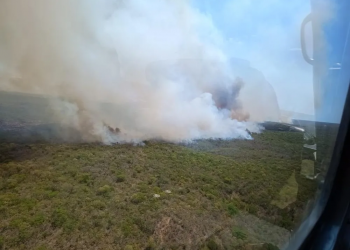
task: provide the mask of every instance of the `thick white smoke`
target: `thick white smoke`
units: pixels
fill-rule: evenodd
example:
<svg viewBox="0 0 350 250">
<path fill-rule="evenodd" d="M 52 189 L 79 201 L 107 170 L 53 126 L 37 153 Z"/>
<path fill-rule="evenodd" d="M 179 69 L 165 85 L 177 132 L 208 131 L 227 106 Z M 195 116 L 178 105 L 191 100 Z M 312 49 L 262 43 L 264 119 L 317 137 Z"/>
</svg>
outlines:
<svg viewBox="0 0 350 250">
<path fill-rule="evenodd" d="M 74 127 L 83 133 L 86 139 L 101 140 L 106 142 L 121 141 L 134 141 L 155 138 L 177 141 L 205 138 L 251 138 L 245 129 L 257 131 L 257 127 L 252 123 L 232 119 L 231 107 L 218 108 L 214 101 L 217 91 L 231 93 L 235 106 L 239 106 L 238 93 L 240 85 L 232 73 L 222 48 L 222 38 L 208 17 L 193 8 L 187 0 L 155 0 L 151 1 L 135 0 L 101 0 L 97 1 L 75 0 L 1 0 L 0 5 L 0 85 L 2 89 L 40 93 L 60 97 L 52 104 L 54 117 L 61 122 Z M 194 58 L 200 60 L 200 66 L 188 65 L 188 74 L 174 71 L 175 77 L 159 77 L 160 73 L 150 77 L 147 68 L 153 63 L 165 59 L 175 59 Z M 119 128 L 121 132 L 117 134 L 111 133 L 104 124 Z M 232 94 L 232 89 L 238 92 Z"/>
</svg>

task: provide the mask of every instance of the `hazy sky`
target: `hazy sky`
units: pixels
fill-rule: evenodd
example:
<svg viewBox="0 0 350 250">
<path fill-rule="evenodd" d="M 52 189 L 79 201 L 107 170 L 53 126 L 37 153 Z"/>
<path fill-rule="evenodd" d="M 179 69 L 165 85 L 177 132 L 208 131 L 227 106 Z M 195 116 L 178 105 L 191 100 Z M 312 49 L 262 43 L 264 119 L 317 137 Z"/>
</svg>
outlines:
<svg viewBox="0 0 350 250">
<path fill-rule="evenodd" d="M 300 29 L 301 23 L 304 18 L 310 11 L 310 2 L 301 0 L 292 1 L 270 0 L 263 1 L 253 0 L 225 0 L 221 1 L 209 0 L 204 1 L 200 0 L 194 0 L 194 5 L 209 16 L 210 16 L 214 26 L 222 33 L 227 53 L 232 56 L 242 58 L 250 61 L 251 65 L 262 72 L 275 90 L 279 103 L 281 109 L 310 114 L 314 113 L 313 102 L 312 66 L 305 62 L 300 51 Z M 310 26 L 306 31 L 307 44 L 310 45 L 312 41 Z"/>
</svg>

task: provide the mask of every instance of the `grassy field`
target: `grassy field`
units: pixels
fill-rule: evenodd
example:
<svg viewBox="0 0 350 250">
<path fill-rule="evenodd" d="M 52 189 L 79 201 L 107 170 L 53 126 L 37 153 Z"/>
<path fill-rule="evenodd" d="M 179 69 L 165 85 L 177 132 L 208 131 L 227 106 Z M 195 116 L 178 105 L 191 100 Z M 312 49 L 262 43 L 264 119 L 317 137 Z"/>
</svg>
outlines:
<svg viewBox="0 0 350 250">
<path fill-rule="evenodd" d="M 68 143 L 45 143 L 33 140 L 21 141 L 17 132 L 15 137 L 8 136 L 11 132 L 2 130 L 0 148 L 0 249 L 171 249 L 278 249 L 287 242 L 291 230 L 300 223 L 309 200 L 313 198 L 316 190 L 316 182 L 305 178 L 302 174 L 312 168 L 310 159 L 302 159 L 303 137 L 301 133 L 268 131 L 253 135 L 254 140 L 206 140 L 187 145 L 181 145 L 152 141 L 146 142 L 144 146 L 122 145 L 107 146 L 98 144 Z M 11 112 L 6 111 L 8 104 L 0 107 L 0 114 L 9 113 L 13 123 L 17 120 Z M 3 125 L 11 119 L 2 119 Z"/>
</svg>

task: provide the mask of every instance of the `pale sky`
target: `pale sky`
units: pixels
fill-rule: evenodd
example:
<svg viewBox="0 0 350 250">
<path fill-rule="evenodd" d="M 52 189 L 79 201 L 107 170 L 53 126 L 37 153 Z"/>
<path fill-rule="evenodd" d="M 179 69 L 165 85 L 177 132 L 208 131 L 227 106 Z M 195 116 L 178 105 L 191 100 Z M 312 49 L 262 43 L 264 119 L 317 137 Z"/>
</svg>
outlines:
<svg viewBox="0 0 350 250">
<path fill-rule="evenodd" d="M 229 56 L 237 57 L 248 60 L 252 66 L 262 72 L 267 80 L 274 88 L 279 102 L 280 108 L 285 110 L 309 114 L 313 114 L 314 108 L 312 74 L 312 66 L 305 62 L 302 56 L 300 48 L 300 31 L 301 23 L 304 18 L 310 11 L 310 5 L 309 1 L 300 0 L 292 1 L 270 0 L 263 1 L 255 0 L 225 0 L 221 1 L 209 0 L 194 0 L 195 6 L 211 18 L 214 25 L 221 33 L 224 38 L 226 51 Z M 312 37 L 311 36 L 311 28 L 307 26 L 306 35 L 306 42 L 311 52 Z"/>
</svg>

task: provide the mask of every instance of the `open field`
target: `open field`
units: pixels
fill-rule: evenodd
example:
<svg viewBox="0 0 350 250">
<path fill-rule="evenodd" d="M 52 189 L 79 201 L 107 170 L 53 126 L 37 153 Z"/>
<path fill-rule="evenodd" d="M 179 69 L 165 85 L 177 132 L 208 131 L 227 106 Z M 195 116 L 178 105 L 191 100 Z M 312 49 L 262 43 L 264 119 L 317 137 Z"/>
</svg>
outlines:
<svg viewBox="0 0 350 250">
<path fill-rule="evenodd" d="M 295 132 L 268 131 L 253 135 L 254 140 L 207 140 L 188 145 L 181 145 L 152 141 L 146 142 L 144 146 L 122 145 L 107 146 L 98 144 L 70 143 L 55 141 L 50 143 L 44 140 L 52 141 L 53 126 L 40 117 L 31 118 L 39 113 L 22 118 L 19 110 L 29 109 L 34 97 L 25 100 L 21 109 L 12 98 L 6 102 L 1 99 L 0 110 L 2 126 L 0 132 L 0 249 L 182 249 L 277 249 L 288 241 L 290 230 L 297 226 L 304 215 L 304 209 L 311 204 L 316 190 L 316 182 L 308 179 L 301 174 L 313 170 L 311 158 L 303 159 L 303 134 Z M 38 125 L 47 128 L 49 137 L 41 137 L 43 129 Z M 10 129 L 17 122 L 23 125 Z M 39 119 L 41 124 L 29 124 Z M 21 131 L 26 134 L 25 141 L 21 135 Z M 27 131 L 39 131 L 37 134 Z"/>
</svg>

